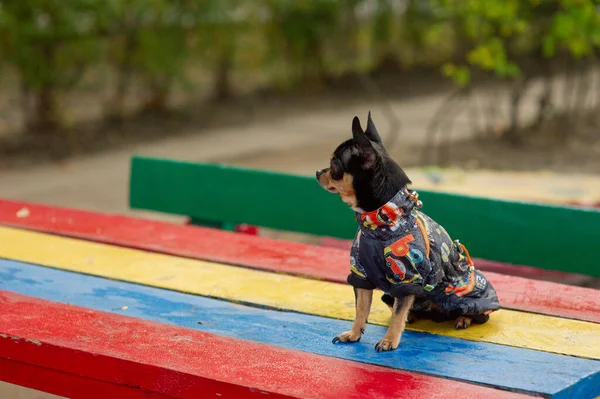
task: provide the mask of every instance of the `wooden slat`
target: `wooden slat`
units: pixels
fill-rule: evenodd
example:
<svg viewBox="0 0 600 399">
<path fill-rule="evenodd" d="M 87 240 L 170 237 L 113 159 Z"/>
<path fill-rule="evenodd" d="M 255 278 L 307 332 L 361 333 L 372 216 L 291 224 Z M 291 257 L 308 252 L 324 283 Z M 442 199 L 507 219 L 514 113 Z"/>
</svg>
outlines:
<svg viewBox="0 0 600 399">
<path fill-rule="evenodd" d="M 345 284 L 349 268 L 347 251 L 244 235 L 197 227 L 173 224 L 123 216 L 40 205 L 16 201 L 0 200 L 0 224 L 139 249 L 192 258 L 218 262 L 313 278 Z M 589 289 L 486 272 L 486 276 L 496 288 L 503 307 L 600 323 L 600 290 Z"/>
<path fill-rule="evenodd" d="M 158 254 L 4 227 L 0 227 L 0 258 L 10 259 L 93 275 L 254 305 L 346 320 L 354 319 L 354 297 L 350 288 L 339 284 L 296 277 Z M 489 322 L 483 325 L 473 326 L 466 330 L 455 330 L 451 323 L 435 323 L 431 321 L 422 321 L 410 325 L 409 329 L 470 340 L 494 343 L 600 360 L 600 348 L 597 344 L 600 331 L 599 324 L 507 310 L 503 310 L 493 314 Z M 374 301 L 369 321 L 373 324 L 386 326 L 389 322 L 389 309 L 381 301 Z"/>
<path fill-rule="evenodd" d="M 184 328 L 72 306 L 0 291 L 0 303 L 3 313 L 0 319 L 0 369 L 8 373 L 0 373 L 0 378 L 25 384 L 33 388 L 56 390 L 58 394 L 76 398 L 99 398 L 118 397 L 119 391 L 128 388 L 178 398 L 203 398 L 208 397 L 239 398 L 348 398 L 427 397 L 433 394 L 446 398 L 457 392 L 464 392 L 469 396 L 508 398 L 520 395 L 462 383 L 305 353 L 287 349 L 224 337 Z M 82 384 L 69 385 L 79 380 L 73 376 L 96 381 L 84 395 L 76 391 Z M 107 388 L 113 385 L 113 391 L 95 392 L 96 387 Z M 53 384 L 45 378 L 56 378 L 60 385 Z"/>
<path fill-rule="evenodd" d="M 57 395 L 65 399 L 96 399 L 117 398 L 140 399 L 164 399 L 175 397 L 158 394 L 133 387 L 101 381 L 91 378 L 85 378 L 78 374 L 62 372 L 45 367 L 41 367 L 26 363 L 0 357 L 0 380 L 9 382 L 13 384 Z M 22 397 L 27 398 L 32 397 L 39 399 L 44 397 L 27 393 Z M 21 398 L 21 395 L 7 398 L 8 399 Z"/>
</svg>

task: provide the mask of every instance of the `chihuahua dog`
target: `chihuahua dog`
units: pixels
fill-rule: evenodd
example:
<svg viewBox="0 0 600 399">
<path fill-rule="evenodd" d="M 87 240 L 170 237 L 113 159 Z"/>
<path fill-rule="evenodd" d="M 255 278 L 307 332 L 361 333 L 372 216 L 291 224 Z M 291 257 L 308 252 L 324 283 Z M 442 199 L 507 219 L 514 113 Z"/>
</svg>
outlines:
<svg viewBox="0 0 600 399">
<path fill-rule="evenodd" d="M 352 137 L 338 146 L 331 157 L 329 167 L 316 172 L 317 181 L 327 191 L 338 194 L 356 213 L 356 219 L 359 225 L 350 253 L 350 273 L 346 281 L 354 288 L 356 313 L 352 329 L 333 338 L 333 343 L 357 343 L 365 330 L 372 302 L 375 287 L 385 292 L 381 298 L 392 310 L 391 321 L 386 334 L 375 346 L 377 352 L 395 350 L 398 346 L 406 323 L 423 317 L 437 321 L 454 320 L 455 329 L 466 329 L 473 323 L 481 324 L 488 321 L 490 313 L 500 308 L 495 290 L 480 271 L 475 268 L 467 250 L 458 240 L 453 241 L 443 227 L 419 210 L 423 206 L 416 192 L 406 187 L 412 183 L 403 170 L 387 153 L 369 112 L 366 130 L 362 129 L 359 117 L 354 117 L 352 124 Z"/>
</svg>

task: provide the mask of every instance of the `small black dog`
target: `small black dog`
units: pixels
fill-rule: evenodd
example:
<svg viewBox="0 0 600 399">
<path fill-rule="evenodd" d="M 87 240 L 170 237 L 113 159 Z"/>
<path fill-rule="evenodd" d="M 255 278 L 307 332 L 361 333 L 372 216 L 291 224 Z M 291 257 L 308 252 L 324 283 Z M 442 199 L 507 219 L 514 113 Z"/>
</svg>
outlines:
<svg viewBox="0 0 600 399">
<path fill-rule="evenodd" d="M 359 118 L 354 116 L 352 127 L 353 138 L 341 143 L 331 157 L 330 167 L 316 172 L 317 180 L 324 189 L 340 195 L 342 200 L 354 209 L 359 227 L 350 254 L 351 271 L 347 280 L 354 288 L 356 303 L 356 316 L 352 329 L 335 337 L 332 342 L 358 342 L 364 332 L 371 306 L 373 289 L 378 288 L 384 292 L 382 299 L 392 310 L 391 323 L 385 336 L 376 345 L 376 351 L 389 351 L 397 348 L 406 323 L 421 317 L 438 321 L 455 320 L 455 329 L 468 328 L 472 322 L 480 324 L 487 322 L 491 312 L 500 308 L 496 292 L 480 271 L 476 270 L 464 245 L 452 240 L 444 228 L 420 211 L 422 204 L 416 192 L 407 188 L 411 182 L 403 170 L 387 153 L 369 113 L 366 132 L 362 130 Z"/>
</svg>

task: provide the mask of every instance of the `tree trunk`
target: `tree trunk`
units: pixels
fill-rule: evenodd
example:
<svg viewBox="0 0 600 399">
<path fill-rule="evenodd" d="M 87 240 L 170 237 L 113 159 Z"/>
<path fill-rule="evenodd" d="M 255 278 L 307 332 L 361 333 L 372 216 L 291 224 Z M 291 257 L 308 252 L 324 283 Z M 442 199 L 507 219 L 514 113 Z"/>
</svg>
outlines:
<svg viewBox="0 0 600 399">
<path fill-rule="evenodd" d="M 127 32 L 125 37 L 123 58 L 117 66 L 117 80 L 114 93 L 108 106 L 107 115 L 108 119 L 117 121 L 121 121 L 124 116 L 125 104 L 127 96 L 129 92 L 131 77 L 133 70 L 133 54 L 137 46 L 137 42 L 134 31 Z"/>
<path fill-rule="evenodd" d="M 544 86 L 543 91 L 538 101 L 538 110 L 534 126 L 539 129 L 548 118 L 548 114 L 552 108 L 553 79 L 553 77 L 551 74 L 547 74 L 542 78 L 544 79 L 543 84 Z"/>
<path fill-rule="evenodd" d="M 152 76 L 149 80 L 150 93 L 142 107 L 142 113 L 165 113 L 167 110 L 167 104 L 170 92 L 171 79 L 167 77 Z"/>
<path fill-rule="evenodd" d="M 38 91 L 37 95 L 35 108 L 36 116 L 36 121 L 34 127 L 34 131 L 42 134 L 53 133 L 57 131 L 60 127 L 60 120 L 55 88 L 53 84 L 46 84 Z"/>
<path fill-rule="evenodd" d="M 327 71 L 325 60 L 325 52 L 324 47 L 322 42 L 319 38 L 315 38 L 315 39 L 312 43 L 310 52 L 313 56 L 312 60 L 313 68 L 313 73 L 314 78 L 319 85 L 323 84 L 327 84 L 329 80 L 329 75 Z M 309 56 L 308 58 L 308 62 L 311 61 Z"/>
<path fill-rule="evenodd" d="M 233 92 L 231 80 L 231 73 L 233 69 L 234 45 L 234 40 L 229 40 L 224 46 L 219 56 L 215 71 L 213 99 L 218 102 L 228 100 L 233 96 Z"/>
<path fill-rule="evenodd" d="M 54 134 L 61 129 L 61 121 L 58 103 L 56 86 L 55 85 L 55 61 L 56 49 L 53 44 L 46 43 L 43 48 L 42 52 L 46 62 L 46 66 L 49 71 L 49 78 L 38 89 L 34 90 L 34 101 L 33 114 L 28 129 L 31 134 Z"/>
<path fill-rule="evenodd" d="M 34 118 L 35 114 L 32 105 L 32 91 L 31 87 L 28 83 L 23 76 L 20 76 L 20 99 L 21 107 L 22 123 L 23 127 L 27 130 L 34 125 Z"/>
<path fill-rule="evenodd" d="M 529 82 L 527 78 L 517 81 L 512 91 L 510 98 L 510 123 L 509 128 L 504 136 L 510 144 L 517 145 L 522 144 L 521 131 L 519 127 L 519 114 L 522 97 L 526 90 Z"/>
</svg>

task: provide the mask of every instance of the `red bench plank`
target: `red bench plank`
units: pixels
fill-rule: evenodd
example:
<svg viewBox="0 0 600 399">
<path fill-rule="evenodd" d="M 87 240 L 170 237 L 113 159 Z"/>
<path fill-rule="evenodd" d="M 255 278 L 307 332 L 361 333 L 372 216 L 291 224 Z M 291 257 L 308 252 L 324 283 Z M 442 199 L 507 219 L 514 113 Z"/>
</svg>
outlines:
<svg viewBox="0 0 600 399">
<path fill-rule="evenodd" d="M 343 283 L 348 273 L 348 251 L 318 246 L 314 246 L 199 227 L 187 226 L 116 215 L 46 206 L 14 201 L 0 200 L 0 224 L 134 248 L 181 256 L 304 276 Z M 600 290 L 590 289 L 487 272 L 488 279 L 495 285 L 503 307 L 600 323 Z"/>
<path fill-rule="evenodd" d="M 115 397 L 90 390 L 81 395 L 81 384 L 70 385 L 71 380 L 79 378 L 97 380 L 99 389 L 109 392 L 111 383 L 116 391 L 133 388 L 142 393 L 153 393 L 178 398 L 221 397 L 240 398 L 289 397 L 312 398 L 365 398 L 454 396 L 456 392 L 472 397 L 500 398 L 519 397 L 523 395 L 460 382 L 394 370 L 225 337 L 184 328 L 42 300 L 0 290 L 0 305 L 2 312 L 0 323 L 0 370 L 16 369 L 8 374 L 7 379 L 37 389 L 44 389 L 72 397 L 98 398 Z M 65 383 L 60 389 L 44 379 L 52 375 Z M 23 377 L 19 370 L 37 374 Z M 0 372 L 0 379 L 4 379 L 6 374 Z"/>
<path fill-rule="evenodd" d="M 104 399 L 108 398 L 151 399 L 172 398 L 172 396 L 161 395 L 132 387 L 104 382 L 89 378 L 85 378 L 78 375 L 56 371 L 51 369 L 40 367 L 5 359 L 0 359 L 0 380 L 24 387 L 31 388 L 63 397 L 74 398 Z"/>
</svg>

